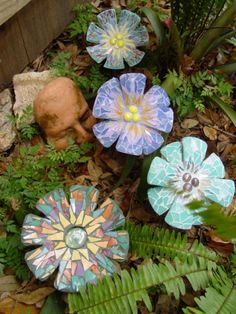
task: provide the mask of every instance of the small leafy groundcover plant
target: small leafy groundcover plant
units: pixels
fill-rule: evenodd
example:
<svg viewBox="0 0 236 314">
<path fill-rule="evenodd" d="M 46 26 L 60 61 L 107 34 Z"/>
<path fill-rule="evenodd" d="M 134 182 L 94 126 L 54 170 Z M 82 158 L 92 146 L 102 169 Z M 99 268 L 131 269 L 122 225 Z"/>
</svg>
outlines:
<svg viewBox="0 0 236 314">
<path fill-rule="evenodd" d="M 148 183 L 157 186 L 149 189 L 148 196 L 150 202 L 154 210 L 160 215 L 168 212 L 164 220 L 171 226 L 182 229 L 190 229 L 192 225 L 198 225 L 202 223 L 201 218 L 191 212 L 187 205 L 195 200 L 206 201 L 212 201 L 218 203 L 222 206 L 227 207 L 232 201 L 234 194 L 235 188 L 233 180 L 229 180 L 223 179 L 224 175 L 224 166 L 219 157 L 214 153 L 204 160 L 207 149 L 207 145 L 204 141 L 194 137 L 184 137 L 181 142 L 176 142 L 166 145 L 161 149 L 161 153 L 164 158 L 156 157 L 151 164 L 148 175 Z M 196 211 L 201 211 L 206 210 L 206 208 L 201 208 Z"/>
<path fill-rule="evenodd" d="M 150 154 L 159 148 L 164 141 L 159 131 L 169 133 L 173 125 L 173 110 L 169 107 L 170 101 L 164 89 L 157 85 L 153 86 L 145 95 L 144 92 L 146 81 L 146 75 L 139 73 L 128 73 L 120 76 L 120 78 L 112 78 L 101 86 L 98 92 L 93 109 L 93 115 L 97 118 L 105 120 L 93 126 L 94 134 L 104 147 L 109 147 L 117 140 L 116 149 L 120 152 L 132 155 Z"/>
<path fill-rule="evenodd" d="M 87 47 L 87 51 L 94 60 L 99 63 L 106 59 L 104 67 L 112 69 L 124 69 L 124 59 L 128 64 L 129 66 L 133 66 L 139 63 L 146 54 L 135 47 L 143 46 L 147 44 L 149 40 L 148 32 L 145 26 L 139 26 L 140 18 L 138 15 L 127 10 L 122 10 L 120 13 L 119 22 L 117 23 L 116 13 L 114 9 L 109 9 L 97 15 L 98 22 L 101 28 L 94 23 L 91 23 L 88 29 L 86 41 L 97 44 L 96 46 Z"/>
<path fill-rule="evenodd" d="M 59 266 L 59 271 L 54 284 L 57 289 L 67 292 L 74 292 L 78 291 L 88 283 L 96 283 L 98 279 L 111 274 L 119 270 L 119 264 L 115 261 L 122 261 L 126 259 L 129 245 L 129 239 L 127 231 L 114 231 L 114 229 L 123 225 L 125 220 L 122 212 L 115 202 L 109 199 L 102 204 L 98 210 L 94 210 L 96 206 L 98 198 L 98 190 L 93 187 L 88 187 L 76 185 L 70 188 L 70 205 L 62 189 L 55 190 L 38 201 L 36 208 L 48 218 L 44 218 L 31 214 L 27 215 L 23 224 L 22 233 L 22 242 L 26 245 L 40 245 L 40 247 L 25 254 L 25 259 L 28 266 L 35 276 L 41 280 L 46 280 Z"/>
</svg>

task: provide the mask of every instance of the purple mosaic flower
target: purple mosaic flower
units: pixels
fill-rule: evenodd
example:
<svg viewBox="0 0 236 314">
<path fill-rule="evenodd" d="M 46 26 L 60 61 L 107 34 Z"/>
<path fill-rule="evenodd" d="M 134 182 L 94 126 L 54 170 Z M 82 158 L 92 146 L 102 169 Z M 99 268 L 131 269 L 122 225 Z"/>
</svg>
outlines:
<svg viewBox="0 0 236 314">
<path fill-rule="evenodd" d="M 139 73 L 129 73 L 121 75 L 119 79 L 113 78 L 102 85 L 98 91 L 93 110 L 93 115 L 97 118 L 106 120 L 96 124 L 93 128 L 94 134 L 105 147 L 110 147 L 113 143 L 117 141 L 116 148 L 119 152 L 138 156 L 143 154 L 147 155 L 152 153 L 160 147 L 164 141 L 159 131 L 167 133 L 171 131 L 173 124 L 173 110 L 169 107 L 170 101 L 164 89 L 159 86 L 155 85 L 145 95 L 144 92 L 146 81 L 146 75 Z"/>
<path fill-rule="evenodd" d="M 119 22 L 117 23 L 116 13 L 114 9 L 111 9 L 104 11 L 97 16 L 100 27 L 98 27 L 95 23 L 91 23 L 88 29 L 86 40 L 89 42 L 97 44 L 97 45 L 91 47 L 87 47 L 87 51 L 94 60 L 99 63 L 106 59 L 104 67 L 112 69 L 124 69 L 124 59 L 128 64 L 129 66 L 133 66 L 139 63 L 142 59 L 145 53 L 136 48 L 147 44 L 149 39 L 147 29 L 143 26 L 138 26 L 141 20 L 138 15 L 127 10 L 122 10 L 119 18 Z"/>
</svg>

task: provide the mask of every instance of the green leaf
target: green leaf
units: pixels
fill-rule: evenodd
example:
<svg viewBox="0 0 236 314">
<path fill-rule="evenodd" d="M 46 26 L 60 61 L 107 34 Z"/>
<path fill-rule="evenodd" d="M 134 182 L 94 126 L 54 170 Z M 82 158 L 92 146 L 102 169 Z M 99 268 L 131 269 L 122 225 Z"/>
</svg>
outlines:
<svg viewBox="0 0 236 314">
<path fill-rule="evenodd" d="M 130 239 L 130 252 L 134 255 L 139 257 L 148 258 L 156 258 L 160 259 L 165 258 L 169 260 L 172 260 L 177 257 L 182 261 L 188 260 L 190 262 L 195 259 L 203 258 L 214 263 L 219 262 L 219 258 L 214 251 L 210 250 L 196 240 L 190 246 L 186 234 L 182 235 L 180 232 L 170 231 L 167 229 L 160 228 L 156 228 L 146 225 L 142 226 L 138 225 L 128 222 L 125 223 L 124 229 L 128 231 Z"/>
<path fill-rule="evenodd" d="M 236 308 L 236 288 L 233 281 L 231 280 L 223 270 L 219 269 L 219 273 L 213 278 L 212 282 L 211 287 L 207 288 L 205 296 L 201 296 L 200 298 L 195 298 L 195 300 L 200 309 L 204 311 L 204 313 L 211 314 L 235 314 Z"/>
<path fill-rule="evenodd" d="M 236 62 L 230 62 L 232 63 L 228 63 L 214 67 L 214 70 L 220 70 L 218 71 L 228 74 L 232 74 L 230 73 L 236 72 Z"/>
<path fill-rule="evenodd" d="M 236 216 L 226 216 L 222 210 L 221 206 L 219 204 L 215 203 L 208 205 L 206 205 L 201 202 L 195 202 L 195 201 L 190 204 L 187 206 L 191 209 L 195 210 L 202 207 L 207 207 L 207 210 L 205 211 L 198 212 L 197 215 L 202 217 L 205 223 L 209 225 L 215 226 L 217 232 L 220 236 L 226 240 L 229 240 L 236 239 Z"/>
<path fill-rule="evenodd" d="M 164 32 L 164 28 L 162 23 L 157 13 L 153 10 L 149 8 L 143 8 L 142 11 L 147 17 L 150 22 L 157 39 L 157 43 L 161 45 L 164 39 L 165 34 Z"/>
<path fill-rule="evenodd" d="M 177 258 L 174 266 L 166 260 L 164 264 L 157 265 L 150 263 L 140 266 L 137 270 L 131 269 L 131 274 L 126 270 L 122 270 L 119 277 L 116 273 L 111 277 L 107 276 L 95 286 L 89 284 L 86 289 L 77 294 L 69 294 L 68 299 L 70 313 L 87 314 L 108 314 L 112 313 L 121 314 L 133 314 L 138 313 L 137 301 L 144 301 L 149 311 L 151 311 L 151 301 L 147 292 L 149 288 L 156 286 L 164 286 L 168 295 L 173 294 L 178 300 L 186 291 L 184 278 L 187 278 L 194 290 L 198 290 L 204 288 L 208 285 L 209 281 L 212 276 L 213 265 L 202 258 L 190 264 L 186 261 L 181 263 Z"/>
<path fill-rule="evenodd" d="M 121 185 L 128 176 L 132 170 L 137 160 L 137 156 L 132 155 L 128 155 L 124 166 L 120 177 L 117 183 L 115 184 L 114 189 L 115 189 Z"/>
<path fill-rule="evenodd" d="M 62 305 L 60 301 L 61 297 L 61 294 L 57 292 L 53 293 L 54 294 L 49 295 L 40 312 L 40 314 L 64 314 L 65 312 L 64 306 Z"/>
<path fill-rule="evenodd" d="M 219 106 L 226 114 L 231 120 L 235 126 L 236 128 L 236 112 L 228 105 L 222 101 L 219 97 L 215 96 L 211 96 L 209 99 L 215 104 Z"/>
</svg>

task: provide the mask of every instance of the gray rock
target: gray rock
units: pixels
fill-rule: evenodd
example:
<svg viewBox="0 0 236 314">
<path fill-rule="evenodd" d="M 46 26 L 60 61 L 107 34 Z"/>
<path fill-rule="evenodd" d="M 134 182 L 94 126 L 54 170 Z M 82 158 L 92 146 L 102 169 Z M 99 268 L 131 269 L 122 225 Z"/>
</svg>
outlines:
<svg viewBox="0 0 236 314">
<path fill-rule="evenodd" d="M 12 122 L 11 120 L 10 122 L 10 116 L 12 116 L 13 118 L 12 111 L 12 103 L 11 94 L 9 89 L 6 89 L 0 93 L 0 152 L 2 152 L 8 150 L 12 145 L 13 144 L 16 137 L 16 133 L 14 130 L 14 126 Z"/>
<path fill-rule="evenodd" d="M 52 75 L 50 71 L 44 71 L 42 72 L 30 72 L 18 74 L 13 77 L 14 90 L 15 94 L 15 98 L 16 100 L 13 106 L 14 113 L 18 118 L 16 125 L 18 129 L 21 129 L 21 122 L 20 124 L 21 117 L 26 108 L 32 108 L 34 100 L 39 91 L 48 83 L 55 78 Z M 30 124 L 34 122 L 34 118 L 33 114 L 29 114 L 31 115 L 24 116 L 24 124 L 26 123 Z"/>
</svg>

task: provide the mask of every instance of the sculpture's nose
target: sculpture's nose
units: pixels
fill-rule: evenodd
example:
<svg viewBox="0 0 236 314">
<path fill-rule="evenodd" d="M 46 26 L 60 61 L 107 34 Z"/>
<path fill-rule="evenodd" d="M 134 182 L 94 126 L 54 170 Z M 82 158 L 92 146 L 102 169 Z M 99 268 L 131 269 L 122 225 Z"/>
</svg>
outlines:
<svg viewBox="0 0 236 314">
<path fill-rule="evenodd" d="M 85 141 L 90 141 L 93 137 L 93 135 L 85 130 L 79 122 L 76 122 L 73 126 L 74 131 L 75 129 L 76 137 L 76 142 L 78 143 L 87 142 Z"/>
</svg>

